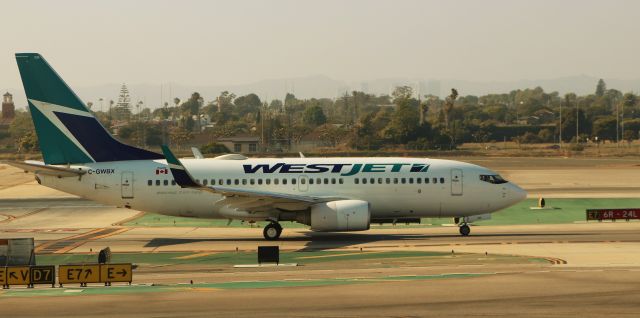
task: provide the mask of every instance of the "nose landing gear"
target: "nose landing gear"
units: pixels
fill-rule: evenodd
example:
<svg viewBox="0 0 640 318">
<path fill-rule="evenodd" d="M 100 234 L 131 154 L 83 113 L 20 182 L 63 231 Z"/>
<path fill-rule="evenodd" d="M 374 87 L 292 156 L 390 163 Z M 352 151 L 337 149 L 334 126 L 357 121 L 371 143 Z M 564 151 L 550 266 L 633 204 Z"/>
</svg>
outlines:
<svg viewBox="0 0 640 318">
<path fill-rule="evenodd" d="M 265 226 L 265 227 L 263 231 L 264 238 L 267 240 L 275 240 L 279 239 L 283 229 L 281 225 L 277 222 L 272 222 Z"/>
</svg>

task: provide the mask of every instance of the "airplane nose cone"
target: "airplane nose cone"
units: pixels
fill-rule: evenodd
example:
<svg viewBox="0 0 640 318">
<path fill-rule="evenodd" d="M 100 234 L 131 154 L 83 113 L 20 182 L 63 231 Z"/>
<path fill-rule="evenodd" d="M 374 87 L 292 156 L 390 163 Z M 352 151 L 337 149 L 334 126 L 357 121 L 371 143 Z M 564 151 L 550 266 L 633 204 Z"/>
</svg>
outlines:
<svg viewBox="0 0 640 318">
<path fill-rule="evenodd" d="M 527 192 L 518 186 L 512 183 L 511 186 L 511 197 L 513 198 L 514 202 L 515 203 L 519 202 L 527 198 Z"/>
</svg>

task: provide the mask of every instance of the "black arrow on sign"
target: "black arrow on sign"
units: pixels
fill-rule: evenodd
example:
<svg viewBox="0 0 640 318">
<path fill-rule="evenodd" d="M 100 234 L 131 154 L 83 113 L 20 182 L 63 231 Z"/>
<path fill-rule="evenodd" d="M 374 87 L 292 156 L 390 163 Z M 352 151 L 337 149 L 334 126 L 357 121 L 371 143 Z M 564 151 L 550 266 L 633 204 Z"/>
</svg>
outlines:
<svg viewBox="0 0 640 318">
<path fill-rule="evenodd" d="M 18 275 L 17 277 L 16 272 L 10 272 L 10 275 L 9 276 L 14 279 L 18 279 Z"/>
<path fill-rule="evenodd" d="M 121 274 L 121 276 L 125 277 L 127 273 L 128 272 L 124 269 L 123 268 L 120 272 L 116 272 L 117 274 Z"/>
</svg>

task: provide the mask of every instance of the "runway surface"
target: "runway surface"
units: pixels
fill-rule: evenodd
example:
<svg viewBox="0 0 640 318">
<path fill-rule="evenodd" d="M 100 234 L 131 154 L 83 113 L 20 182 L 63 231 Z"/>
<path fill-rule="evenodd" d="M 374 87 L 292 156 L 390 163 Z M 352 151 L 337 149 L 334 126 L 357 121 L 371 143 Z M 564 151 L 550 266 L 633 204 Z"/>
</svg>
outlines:
<svg viewBox="0 0 640 318">
<path fill-rule="evenodd" d="M 385 228 L 359 233 L 314 233 L 304 229 L 285 229 L 282 240 L 275 242 L 264 242 L 261 228 L 140 227 L 120 225 L 137 216 L 139 212 L 108 207 L 77 199 L 0 200 L 0 215 L 7 216 L 0 224 L 1 237 L 35 237 L 39 255 L 95 254 L 99 249 L 109 246 L 114 253 L 158 255 L 164 253 L 186 253 L 185 261 L 175 265 L 142 265 L 135 273 L 135 285 L 110 289 L 100 287 L 55 289 L 56 295 L 41 287 L 33 291 L 16 288 L 0 293 L 3 310 L 15 316 L 61 316 L 135 317 L 142 316 L 165 317 L 238 316 L 336 317 L 439 316 L 446 314 L 472 316 L 498 316 L 511 315 L 537 317 L 597 317 L 607 315 L 634 317 L 640 308 L 640 222 L 594 223 L 552 225 L 474 226 L 470 237 L 459 237 L 456 227 Z M 421 251 L 447 254 L 446 258 L 425 258 L 424 264 L 414 257 L 398 258 L 392 261 L 370 258 L 361 261 L 302 264 L 296 267 L 240 269 L 227 265 L 198 264 L 198 256 L 232 252 L 253 253 L 259 245 L 278 245 L 285 252 L 335 252 L 364 253 Z M 505 262 L 494 255 L 515 257 Z M 533 263 L 529 258 L 542 260 Z"/>
<path fill-rule="evenodd" d="M 141 215 L 138 211 L 108 207 L 39 186 L 19 171 L 5 168 L 0 173 L 7 181 L 0 188 L 0 238 L 35 237 L 37 254 L 49 257 L 80 257 L 95 258 L 97 251 L 108 246 L 118 257 L 135 259 L 140 265 L 134 274 L 134 286 L 39 288 L 32 290 L 16 287 L 0 292 L 0 310 L 12 317 L 83 317 L 142 316 L 165 317 L 242 316 L 281 317 L 368 317 L 458 316 L 599 317 L 603 316 L 636 317 L 640 307 L 640 222 L 590 223 L 500 226 L 473 226 L 471 237 L 460 237 L 455 227 L 373 227 L 370 231 L 355 233 L 314 233 L 302 228 L 285 228 L 282 239 L 275 242 L 264 242 L 261 228 L 237 227 L 136 226 L 132 221 Z M 474 159 L 481 165 L 501 167 L 502 173 L 526 188 L 559 197 L 638 197 L 635 181 L 639 170 L 632 160 L 500 159 Z M 259 245 L 278 245 L 288 257 L 295 257 L 300 266 L 238 269 L 232 263 L 219 260 L 235 253 L 252 257 Z"/>
</svg>

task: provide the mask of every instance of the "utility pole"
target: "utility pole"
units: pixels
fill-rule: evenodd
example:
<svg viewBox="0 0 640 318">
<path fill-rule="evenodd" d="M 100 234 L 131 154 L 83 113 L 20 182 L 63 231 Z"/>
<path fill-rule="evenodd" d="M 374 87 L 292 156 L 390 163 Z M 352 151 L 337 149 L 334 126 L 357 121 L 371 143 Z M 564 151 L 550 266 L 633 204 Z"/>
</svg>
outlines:
<svg viewBox="0 0 640 318">
<path fill-rule="evenodd" d="M 619 147 L 619 117 L 620 119 L 619 112 L 619 107 L 617 103 L 616 104 L 615 99 L 614 97 L 614 101 L 616 108 L 616 147 Z"/>
<path fill-rule="evenodd" d="M 624 99 L 623 102 L 621 104 L 621 137 L 624 141 L 625 136 L 624 138 Z"/>
<path fill-rule="evenodd" d="M 562 147 L 562 111 L 562 107 L 563 101 L 560 102 L 559 120 L 559 144 L 560 150 Z"/>
<path fill-rule="evenodd" d="M 576 98 L 576 144 L 580 143 L 579 142 L 579 101 L 577 97 Z"/>
<path fill-rule="evenodd" d="M 262 106 L 262 109 L 260 114 L 261 128 L 261 145 L 262 151 L 264 154 L 265 150 L 264 131 L 264 119 L 266 107 L 267 102 L 265 101 Z"/>
</svg>

